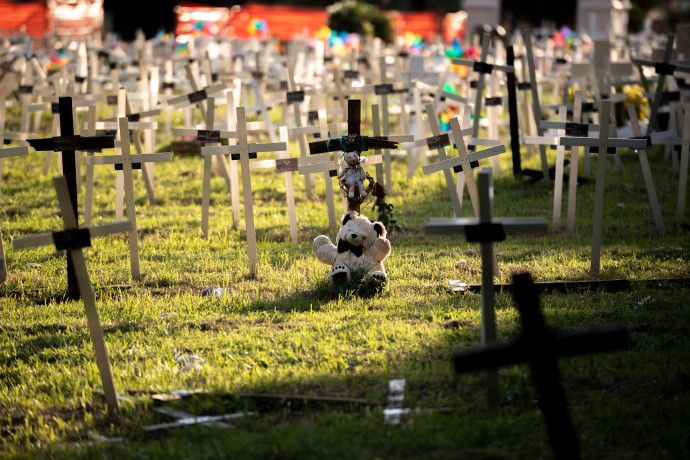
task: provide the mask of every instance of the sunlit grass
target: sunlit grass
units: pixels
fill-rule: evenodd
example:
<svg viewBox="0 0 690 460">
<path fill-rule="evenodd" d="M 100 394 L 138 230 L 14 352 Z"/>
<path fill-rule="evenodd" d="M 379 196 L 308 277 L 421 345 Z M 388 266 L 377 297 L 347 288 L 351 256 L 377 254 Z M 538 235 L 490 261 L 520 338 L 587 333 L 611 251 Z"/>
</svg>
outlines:
<svg viewBox="0 0 690 460">
<path fill-rule="evenodd" d="M 307 198 L 303 179 L 295 173 L 299 243 L 290 243 L 283 176 L 269 171 L 252 172 L 259 255 L 258 278 L 248 278 L 244 223 L 233 229 L 230 199 L 221 176 L 212 179 L 210 237 L 203 240 L 200 230 L 202 159 L 179 156 L 155 167 L 156 207 L 149 204 L 140 175 L 135 178 L 142 280 L 131 281 L 126 235 L 99 238 L 85 251 L 118 391 L 129 394 L 121 414 L 108 413 L 98 392 L 100 383 L 81 302 L 61 300 L 66 284 L 64 256 L 49 248 L 15 252 L 9 239 L 62 227 L 51 179 L 41 173 L 44 154 L 32 152 L 29 157 L 4 160 L 0 205 L 9 278 L 0 289 L 0 445 L 6 454 L 53 457 L 217 457 L 222 450 L 232 457 L 306 457 L 321 456 L 417 458 L 506 458 L 516 451 L 524 459 L 548 455 L 547 439 L 525 365 L 501 370 L 503 405 L 496 414 L 485 410 L 481 375 L 455 376 L 448 360 L 455 347 L 479 345 L 480 295 L 451 293 L 447 288 L 450 278 L 479 284 L 481 263 L 478 247 L 456 237 L 425 236 L 422 225 L 432 217 L 451 217 L 451 205 L 441 174 L 406 178 L 407 164 L 402 157 L 393 160 L 393 186 L 389 195 L 405 234 L 390 234 L 394 252 L 386 262 L 391 290 L 372 297 L 331 291 L 326 283 L 327 267 L 314 259 L 310 242 L 319 234 L 329 235 L 323 177 L 315 177 L 315 195 Z M 615 455 L 680 458 L 687 453 L 689 352 L 687 285 L 651 285 L 620 293 L 592 292 L 544 295 L 544 309 L 549 324 L 562 329 L 621 322 L 632 329 L 633 349 L 612 355 L 569 358 L 561 361 L 565 387 L 584 451 L 591 459 Z M 667 233 L 658 237 L 644 190 L 635 188 L 636 157 L 623 151 L 623 173 L 608 170 L 601 278 L 646 279 L 689 276 L 688 229 L 674 223 L 677 181 L 657 150 L 650 154 Z M 210 391 L 219 396 L 178 403 L 178 408 L 198 414 L 219 413 L 238 409 L 222 397 L 230 393 L 286 393 L 368 398 L 384 401 L 389 378 L 406 378 L 405 407 L 451 407 L 452 413 L 415 416 L 396 426 L 383 425 L 381 407 L 301 411 L 275 410 L 235 422 L 232 429 L 197 427 L 174 431 L 153 439 L 137 437 L 142 425 L 160 421 L 147 394 L 182 389 Z M 500 269 L 496 281 L 507 282 L 515 271 L 529 270 L 537 281 L 592 279 L 589 272 L 594 183 L 579 186 L 576 236 L 569 240 L 563 233 L 512 238 L 495 245 Z M 508 153 L 501 159 L 503 174 L 495 179 L 495 216 L 551 217 L 553 191 L 540 183 L 529 185 L 511 176 Z M 114 220 L 114 169 L 102 165 L 96 168 L 95 224 Z M 497 295 L 499 340 L 507 340 L 518 334 L 518 319 L 510 295 Z M 174 357 L 177 352 L 197 354 L 206 360 L 201 371 L 183 375 Z M 122 445 L 88 444 L 90 431 L 131 439 Z M 225 288 L 224 297 L 201 296 L 204 288 Z M 539 169 L 537 157 L 525 159 L 524 166 Z M 455 267 L 460 258 L 467 261 L 466 270 Z M 470 216 L 467 192 L 463 203 Z M 171 141 L 161 136 L 159 147 Z"/>
</svg>

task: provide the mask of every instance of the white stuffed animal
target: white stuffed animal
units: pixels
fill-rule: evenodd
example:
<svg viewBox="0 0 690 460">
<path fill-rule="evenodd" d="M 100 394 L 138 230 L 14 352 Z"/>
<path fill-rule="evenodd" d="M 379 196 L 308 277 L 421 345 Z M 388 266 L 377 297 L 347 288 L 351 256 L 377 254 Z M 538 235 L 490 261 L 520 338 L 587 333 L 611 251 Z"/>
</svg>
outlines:
<svg viewBox="0 0 690 460">
<path fill-rule="evenodd" d="M 366 274 L 368 280 L 373 281 L 380 286 L 387 286 L 388 280 L 383 263 L 391 252 L 391 245 L 386 236 L 386 230 L 382 222 L 372 222 L 366 217 L 354 211 L 349 211 L 342 216 L 341 227 L 337 235 L 337 246 L 325 235 L 317 236 L 313 243 L 313 251 L 317 259 L 324 263 L 333 266 L 327 278 L 332 283 L 350 279 L 353 273 L 359 273 Z"/>
<path fill-rule="evenodd" d="M 355 189 L 357 186 L 359 192 L 357 197 L 366 195 L 363 181 L 366 177 L 366 173 L 362 166 L 361 166 L 359 153 L 355 151 L 345 153 L 343 157 L 343 161 L 345 164 L 338 176 L 339 181 L 343 182 L 347 185 L 348 193 L 348 197 L 351 199 L 355 198 Z"/>
</svg>

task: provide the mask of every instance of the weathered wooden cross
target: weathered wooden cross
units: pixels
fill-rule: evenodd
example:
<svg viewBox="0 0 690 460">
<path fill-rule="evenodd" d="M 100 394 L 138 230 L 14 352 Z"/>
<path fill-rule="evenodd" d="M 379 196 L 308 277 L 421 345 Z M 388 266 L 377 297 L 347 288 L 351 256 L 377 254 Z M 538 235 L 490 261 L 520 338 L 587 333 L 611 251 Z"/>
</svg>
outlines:
<svg viewBox="0 0 690 460">
<path fill-rule="evenodd" d="M 447 183 L 450 196 L 457 193 L 458 199 L 462 199 L 462 188 L 466 182 L 476 217 L 478 215 L 479 203 L 476 185 L 474 179 L 473 169 L 478 167 L 480 160 L 494 157 L 507 151 L 505 146 L 501 144 L 477 151 L 468 154 L 463 135 L 468 134 L 471 128 L 462 130 L 456 116 L 451 120 L 452 140 L 448 133 L 437 136 L 437 140 L 428 137 L 427 142 L 436 142 L 433 148 L 442 148 L 454 140 L 459 156 L 445 159 L 423 166 L 422 170 L 425 175 L 444 170 L 444 174 L 450 174 L 450 168 L 458 175 L 457 187 L 453 188 L 452 175 L 450 184 Z"/>
<path fill-rule="evenodd" d="M 67 254 L 73 265 L 78 288 L 83 302 L 90 334 L 103 387 L 106 402 L 111 411 L 119 411 L 119 403 L 110 366 L 110 363 L 97 308 L 93 288 L 90 281 L 82 248 L 91 246 L 91 238 L 132 230 L 132 221 L 105 224 L 97 226 L 79 227 L 77 222 L 76 211 L 68 189 L 67 181 L 64 176 L 57 176 L 53 180 L 56 189 L 65 230 L 38 234 L 14 239 L 13 244 L 16 250 L 49 245 L 55 245 L 57 250 L 66 250 Z"/>
<path fill-rule="evenodd" d="M 37 151 L 60 151 L 61 155 L 64 175 L 72 206 L 78 219 L 76 150 L 98 150 L 114 147 L 114 136 L 84 136 L 74 135 L 74 124 L 72 102 L 72 97 L 60 97 L 59 102 L 59 112 L 61 136 L 41 139 L 32 139 L 27 142 Z M 68 274 L 67 295 L 72 298 L 78 298 L 79 294 L 76 276 L 71 258 L 67 258 L 67 270 Z"/>
<path fill-rule="evenodd" d="M 490 168 L 484 168 L 479 174 L 478 178 L 479 186 L 479 218 L 459 218 L 434 220 L 425 224 L 425 233 L 435 235 L 464 233 L 468 242 L 481 242 L 482 266 L 482 319 L 481 332 L 482 344 L 486 345 L 496 341 L 496 324 L 494 306 L 495 293 L 494 288 L 494 260 L 493 242 L 504 241 L 508 234 L 533 233 L 545 233 L 548 227 L 544 218 L 493 218 L 493 180 Z M 489 407 L 496 408 L 499 402 L 499 385 L 497 371 L 487 371 L 487 399 Z"/>
<path fill-rule="evenodd" d="M 570 146 L 584 146 L 596 149 L 599 154 L 597 161 L 597 167 L 595 188 L 594 217 L 592 240 L 591 275 L 598 275 L 600 268 L 600 259 L 604 203 L 604 196 L 607 153 L 615 154 L 617 148 L 641 149 L 647 147 L 647 139 L 630 139 L 608 138 L 608 129 L 600 129 L 599 138 L 579 137 L 572 137 L 566 136 L 560 138 L 559 145 Z M 606 124 L 610 119 L 611 101 L 602 101 L 601 120 Z"/>
<path fill-rule="evenodd" d="M 540 306 L 540 301 L 537 288 L 533 283 L 529 273 L 513 275 L 514 294 L 522 325 L 522 333 L 518 339 L 510 343 L 494 343 L 477 349 L 457 351 L 453 359 L 456 372 L 463 373 L 486 369 L 496 370 L 501 367 L 526 362 L 530 364 L 532 378 L 536 387 L 540 407 L 544 417 L 555 459 L 579 459 L 579 446 L 568 410 L 557 364 L 557 358 L 571 355 L 620 350 L 630 346 L 626 328 L 615 326 L 608 326 L 573 332 L 559 332 L 551 330 L 546 324 Z"/>
<path fill-rule="evenodd" d="M 387 140 L 387 137 L 365 136 L 361 135 L 361 100 L 348 100 L 347 135 L 339 137 L 332 137 L 324 141 L 316 141 L 308 143 L 311 155 L 323 153 L 341 151 L 346 152 L 355 151 L 359 153 L 371 149 L 394 149 L 398 147 L 398 142 Z M 353 210 L 359 210 L 359 206 L 350 199 L 347 205 Z"/>
<path fill-rule="evenodd" d="M 649 135 L 654 129 L 658 130 L 658 112 L 662 99 L 665 80 L 667 76 L 672 76 L 677 71 L 681 71 L 686 73 L 690 73 L 690 67 L 671 64 L 671 56 L 673 49 L 673 45 L 675 38 L 675 34 L 668 34 L 665 48 L 663 58 L 661 62 L 637 59 L 633 59 L 634 63 L 639 66 L 653 67 L 658 75 L 654 98 L 652 100 L 649 118 L 649 123 L 645 135 Z"/>
<path fill-rule="evenodd" d="M 557 136 L 553 137 L 541 136 L 524 136 L 524 144 L 549 145 L 556 146 L 557 154 L 554 177 L 554 195 L 552 224 L 552 232 L 560 232 L 561 211 L 562 199 L 562 192 L 564 165 L 565 146 L 558 145 L 558 137 L 565 135 L 565 131 L 566 125 L 573 125 L 566 123 L 567 109 L 564 105 L 559 108 L 559 121 L 554 125 L 548 125 L 557 127 L 559 130 Z M 545 129 L 545 122 L 541 121 L 540 127 Z"/>
<path fill-rule="evenodd" d="M 661 235 L 665 234 L 665 230 L 657 197 L 652 175 L 647 156 L 647 148 L 637 150 L 640 163 L 641 170 L 644 178 L 657 231 Z M 642 133 L 634 104 L 630 103 L 627 108 L 634 137 L 642 138 Z"/>
<path fill-rule="evenodd" d="M 86 165 L 102 165 L 107 164 L 114 165 L 115 169 L 123 171 L 125 201 L 126 205 L 127 221 L 132 222 L 132 227 L 129 232 L 128 240 L 129 242 L 131 274 L 133 279 L 137 280 L 141 278 L 140 270 L 136 214 L 134 192 L 133 169 L 142 169 L 142 163 L 149 162 L 156 162 L 171 161 L 171 152 L 138 154 L 132 155 L 130 145 L 129 122 L 127 117 L 120 117 L 119 124 L 121 151 L 121 155 L 89 156 L 83 160 Z"/>
</svg>

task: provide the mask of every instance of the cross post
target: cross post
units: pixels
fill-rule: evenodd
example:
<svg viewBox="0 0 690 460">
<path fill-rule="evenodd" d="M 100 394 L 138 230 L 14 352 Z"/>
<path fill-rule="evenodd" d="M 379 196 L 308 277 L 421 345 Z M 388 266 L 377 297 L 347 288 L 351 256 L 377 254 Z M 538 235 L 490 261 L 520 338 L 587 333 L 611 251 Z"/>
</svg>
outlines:
<svg viewBox="0 0 690 460">
<path fill-rule="evenodd" d="M 541 113 L 541 109 L 538 90 L 537 86 L 536 73 L 534 65 L 534 56 L 532 44 L 531 30 L 525 30 L 523 33 L 525 50 L 526 54 L 527 66 L 529 72 L 530 86 L 532 97 L 532 111 L 537 127 L 537 132 L 538 136 L 543 136 L 543 130 L 539 125 L 542 118 Z M 542 169 L 542 176 L 546 185 L 550 185 L 550 178 L 545 146 L 539 145 Z"/>
<path fill-rule="evenodd" d="M 483 168 L 478 175 L 479 189 L 479 219 L 466 218 L 444 219 L 434 220 L 425 224 L 425 233 L 435 235 L 464 233 L 468 242 L 477 242 L 481 243 L 482 269 L 482 313 L 481 336 L 482 344 L 487 345 L 496 341 L 496 324 L 494 306 L 495 293 L 493 284 L 494 272 L 494 260 L 493 242 L 504 241 L 508 234 L 531 233 L 545 233 L 547 229 L 546 221 L 541 218 L 522 219 L 518 218 L 508 218 L 496 219 L 492 218 L 493 210 L 493 180 L 490 168 Z M 487 403 L 490 408 L 496 408 L 499 403 L 499 385 L 497 371 L 492 370 L 486 372 L 487 390 Z"/>
</svg>

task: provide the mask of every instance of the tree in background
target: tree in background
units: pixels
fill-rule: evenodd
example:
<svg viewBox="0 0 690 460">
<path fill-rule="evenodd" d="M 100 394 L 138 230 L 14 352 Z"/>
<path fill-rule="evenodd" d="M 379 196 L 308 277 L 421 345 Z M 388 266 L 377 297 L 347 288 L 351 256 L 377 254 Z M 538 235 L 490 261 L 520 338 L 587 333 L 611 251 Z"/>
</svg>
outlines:
<svg viewBox="0 0 690 460">
<path fill-rule="evenodd" d="M 346 0 L 335 3 L 326 9 L 329 14 L 328 21 L 328 27 L 334 30 L 341 32 L 356 33 L 362 35 L 368 35 L 378 37 L 387 43 L 391 43 L 393 39 L 393 29 L 391 21 L 379 8 L 373 5 L 356 0 Z"/>
</svg>

